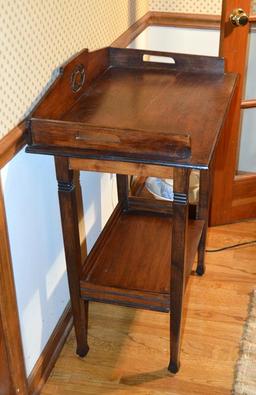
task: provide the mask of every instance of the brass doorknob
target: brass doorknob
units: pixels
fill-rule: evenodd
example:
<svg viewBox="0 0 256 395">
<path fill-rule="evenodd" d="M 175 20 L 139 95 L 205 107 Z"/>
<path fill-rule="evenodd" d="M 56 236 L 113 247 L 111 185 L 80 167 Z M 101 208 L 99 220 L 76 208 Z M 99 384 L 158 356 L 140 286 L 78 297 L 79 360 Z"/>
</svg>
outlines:
<svg viewBox="0 0 256 395">
<path fill-rule="evenodd" d="M 233 10 L 230 16 L 230 21 L 233 25 L 238 26 L 244 26 L 249 22 L 249 18 L 247 14 L 245 13 L 243 9 L 239 8 Z"/>
</svg>

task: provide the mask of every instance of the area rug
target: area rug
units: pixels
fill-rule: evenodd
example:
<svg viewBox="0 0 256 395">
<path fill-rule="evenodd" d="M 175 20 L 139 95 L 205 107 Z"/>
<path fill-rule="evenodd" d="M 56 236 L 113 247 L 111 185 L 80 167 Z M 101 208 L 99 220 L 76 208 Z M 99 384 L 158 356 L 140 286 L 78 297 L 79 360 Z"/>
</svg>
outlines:
<svg viewBox="0 0 256 395">
<path fill-rule="evenodd" d="M 255 289 L 251 296 L 248 312 L 248 318 L 244 327 L 244 330 L 240 346 L 240 356 L 236 365 L 235 378 L 233 390 L 233 395 L 256 395 L 256 291 Z"/>
</svg>

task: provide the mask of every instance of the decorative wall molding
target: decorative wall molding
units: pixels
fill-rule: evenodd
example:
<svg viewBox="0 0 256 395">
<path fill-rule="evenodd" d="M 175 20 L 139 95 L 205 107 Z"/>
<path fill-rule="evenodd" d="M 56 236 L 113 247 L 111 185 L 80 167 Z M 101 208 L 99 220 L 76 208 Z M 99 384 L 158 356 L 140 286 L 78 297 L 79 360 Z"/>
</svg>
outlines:
<svg viewBox="0 0 256 395">
<path fill-rule="evenodd" d="M 149 21 L 150 25 L 167 26 L 200 29 L 220 29 L 221 15 L 195 14 L 178 13 L 168 12 L 157 12 L 151 11 L 149 13 L 150 19 Z"/>
<path fill-rule="evenodd" d="M 8 163 L 26 144 L 25 135 L 26 127 L 26 123 L 27 122 L 23 121 L 21 123 L 14 128 L 5 136 L 0 140 L 0 169 Z"/>
<path fill-rule="evenodd" d="M 145 15 L 141 18 L 125 32 L 116 40 L 112 44 L 112 46 L 117 47 L 124 47 L 128 46 L 130 42 L 134 40 L 145 28 L 156 25 L 159 26 L 163 26 L 184 27 L 188 28 L 211 29 L 219 29 L 221 19 L 220 15 L 211 15 L 189 14 L 182 13 L 162 12 L 158 12 L 150 11 Z"/>
</svg>

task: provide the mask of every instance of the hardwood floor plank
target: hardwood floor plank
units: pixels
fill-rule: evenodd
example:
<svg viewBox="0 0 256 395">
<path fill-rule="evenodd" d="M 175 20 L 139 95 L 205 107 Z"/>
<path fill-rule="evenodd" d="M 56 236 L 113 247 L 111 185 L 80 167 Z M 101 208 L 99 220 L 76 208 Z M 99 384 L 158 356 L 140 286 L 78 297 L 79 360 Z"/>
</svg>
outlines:
<svg viewBox="0 0 256 395">
<path fill-rule="evenodd" d="M 43 389 L 42 395 L 108 395 L 112 394 L 119 395 L 226 395 L 231 393 L 235 364 L 238 357 L 240 339 L 242 334 L 244 322 L 247 317 L 249 297 L 256 283 L 256 273 L 255 262 L 256 245 L 206 254 L 206 273 L 203 277 L 191 276 L 188 285 L 185 304 L 185 324 L 182 338 L 181 371 L 175 376 L 169 373 L 167 367 L 169 356 L 169 314 L 91 303 L 89 324 L 89 336 L 90 352 L 86 358 L 80 359 L 75 354 L 75 338 L 72 332 L 50 377 Z M 215 248 L 256 238 L 256 220 L 242 223 L 213 228 L 209 229 L 208 248 Z"/>
</svg>

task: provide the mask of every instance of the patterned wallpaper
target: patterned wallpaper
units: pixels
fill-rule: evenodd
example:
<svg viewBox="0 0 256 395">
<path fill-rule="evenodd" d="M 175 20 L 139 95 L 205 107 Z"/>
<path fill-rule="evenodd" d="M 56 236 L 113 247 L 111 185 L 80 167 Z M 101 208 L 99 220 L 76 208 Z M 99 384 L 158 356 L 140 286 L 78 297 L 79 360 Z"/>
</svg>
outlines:
<svg viewBox="0 0 256 395">
<path fill-rule="evenodd" d="M 42 95 L 46 86 L 52 78 L 52 71 L 72 55 L 81 49 L 86 47 L 93 49 L 108 45 L 112 42 L 139 18 L 148 11 L 148 0 L 14 0 L 10 1 L 0 0 L 1 11 L 0 16 L 0 138 L 4 135 L 18 123 L 28 112 L 31 107 Z"/>
<path fill-rule="evenodd" d="M 173 12 L 191 13 L 214 14 L 221 14 L 222 0 L 149 0 L 149 4 L 150 10 L 154 11 Z M 251 12 L 256 14 L 256 0 L 252 0 L 252 5 Z"/>
<path fill-rule="evenodd" d="M 214 14 L 221 14 L 221 10 L 222 0 L 149 0 L 150 10 L 154 11 L 173 12 L 191 13 Z"/>
</svg>

